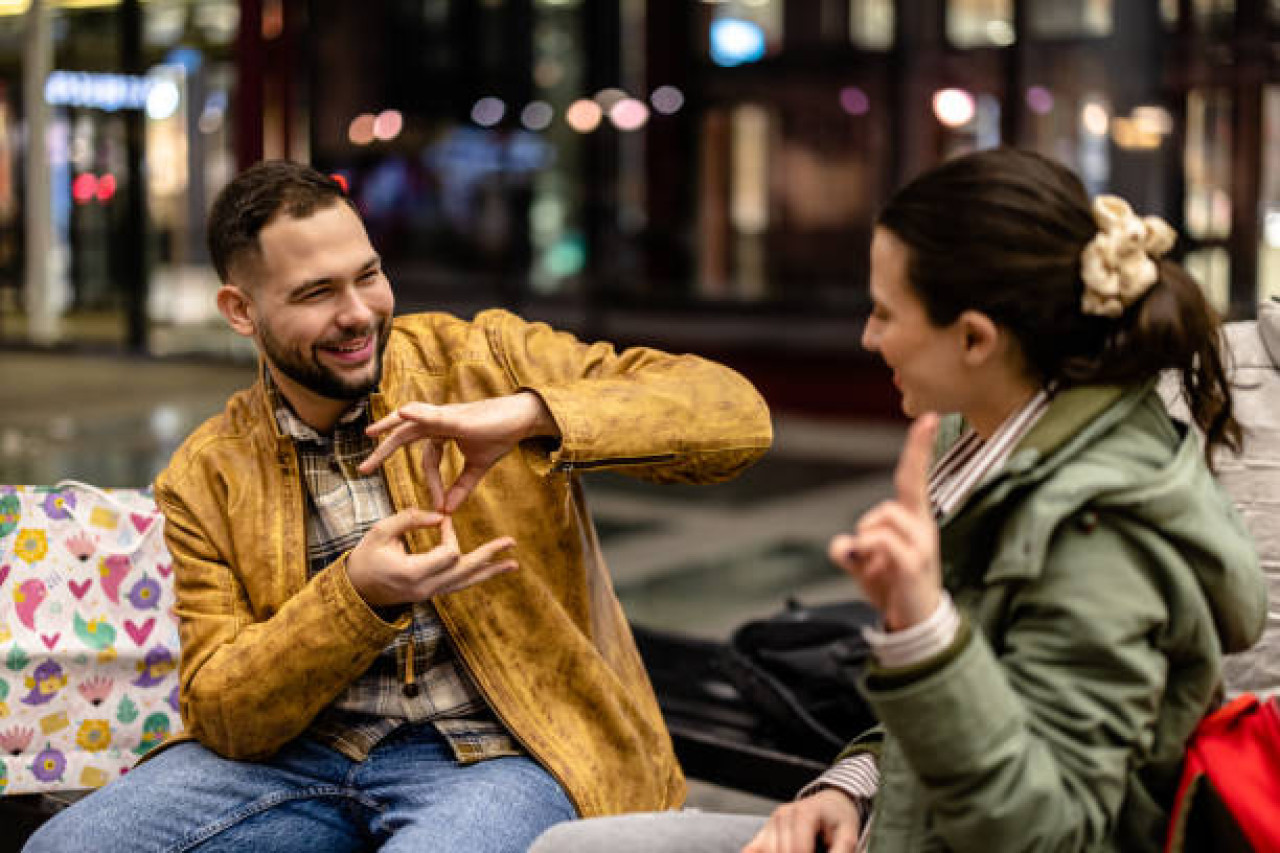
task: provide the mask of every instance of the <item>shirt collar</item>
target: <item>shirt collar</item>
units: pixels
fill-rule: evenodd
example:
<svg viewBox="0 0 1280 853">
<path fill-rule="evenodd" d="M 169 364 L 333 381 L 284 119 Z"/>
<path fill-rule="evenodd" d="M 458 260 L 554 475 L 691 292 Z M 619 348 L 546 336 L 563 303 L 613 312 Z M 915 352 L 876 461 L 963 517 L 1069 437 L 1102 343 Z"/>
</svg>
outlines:
<svg viewBox="0 0 1280 853">
<path fill-rule="evenodd" d="M 331 442 L 331 437 L 322 435 L 299 417 L 279 390 L 269 372 L 263 372 L 269 402 L 281 432 L 297 441 L 325 444 Z M 364 418 L 368 410 L 369 400 L 367 396 L 354 403 L 339 417 L 338 428 L 349 427 Z"/>
<path fill-rule="evenodd" d="M 945 517 L 955 510 L 981 481 L 1001 467 L 1021 441 L 1046 412 L 1052 395 L 1052 389 L 1041 389 L 1033 397 L 1007 417 L 985 442 L 971 426 L 934 465 L 929 473 L 928 494 L 937 518 Z"/>
</svg>

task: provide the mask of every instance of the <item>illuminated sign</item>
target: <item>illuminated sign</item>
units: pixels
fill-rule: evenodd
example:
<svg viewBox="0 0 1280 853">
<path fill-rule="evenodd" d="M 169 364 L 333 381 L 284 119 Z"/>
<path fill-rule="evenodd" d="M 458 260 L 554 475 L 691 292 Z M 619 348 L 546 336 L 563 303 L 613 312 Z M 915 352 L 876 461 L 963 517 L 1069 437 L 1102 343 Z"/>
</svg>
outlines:
<svg viewBox="0 0 1280 853">
<path fill-rule="evenodd" d="M 47 78 L 44 93 L 48 105 L 99 109 L 110 112 L 122 110 L 142 110 L 146 108 L 148 97 L 155 82 L 147 77 L 105 73 L 54 71 Z"/>
<path fill-rule="evenodd" d="M 764 57 L 766 50 L 766 39 L 764 30 L 759 24 L 741 19 L 725 17 L 715 20 L 710 27 L 710 56 L 717 65 L 729 67 L 756 61 Z"/>
</svg>

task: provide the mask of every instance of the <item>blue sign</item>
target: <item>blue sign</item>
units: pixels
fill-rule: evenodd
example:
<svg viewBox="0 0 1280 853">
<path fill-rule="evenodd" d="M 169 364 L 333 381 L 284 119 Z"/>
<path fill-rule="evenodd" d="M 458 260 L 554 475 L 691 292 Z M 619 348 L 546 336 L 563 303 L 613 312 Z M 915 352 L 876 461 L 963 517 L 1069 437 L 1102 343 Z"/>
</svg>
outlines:
<svg viewBox="0 0 1280 853">
<path fill-rule="evenodd" d="M 757 61 L 765 56 L 766 44 L 765 32 L 759 24 L 741 19 L 727 17 L 714 20 L 710 27 L 710 54 L 713 61 L 720 66 L 730 67 Z"/>
<path fill-rule="evenodd" d="M 50 105 L 100 109 L 110 112 L 126 109 L 144 110 L 154 81 L 146 77 L 106 73 L 53 71 L 47 79 L 44 92 L 46 102 Z"/>
</svg>

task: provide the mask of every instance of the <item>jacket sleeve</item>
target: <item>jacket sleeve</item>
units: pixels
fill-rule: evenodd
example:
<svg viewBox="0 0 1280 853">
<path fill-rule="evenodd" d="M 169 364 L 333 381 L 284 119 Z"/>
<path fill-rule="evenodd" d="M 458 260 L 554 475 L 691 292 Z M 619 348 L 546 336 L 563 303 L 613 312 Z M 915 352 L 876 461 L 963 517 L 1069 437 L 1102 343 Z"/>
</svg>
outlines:
<svg viewBox="0 0 1280 853">
<path fill-rule="evenodd" d="M 528 323 L 507 312 L 490 311 L 478 319 L 488 325 L 490 342 L 517 386 L 537 393 L 548 407 L 562 434 L 557 448 L 531 448 L 540 471 L 614 468 L 648 479 L 665 482 L 705 483 L 729 479 L 760 457 L 772 443 L 772 429 L 766 404 L 751 384 L 734 370 L 696 356 L 668 354 L 639 346 L 619 353 L 608 343 L 587 344 L 541 323 Z"/>
<path fill-rule="evenodd" d="M 383 622 L 361 599 L 347 579 L 343 558 L 318 573 L 276 612 L 262 622 L 254 619 L 244 587 L 217 543 L 230 541 L 219 535 L 221 512 L 210 500 L 207 512 L 196 515 L 191 508 L 206 502 L 181 498 L 173 489 L 157 485 L 157 498 L 165 516 L 165 539 L 175 564 L 176 606 L 181 636 L 181 711 L 186 730 L 204 745 L 226 758 L 245 759 L 265 758 L 304 730 L 314 717 L 365 669 L 403 626 Z"/>
<path fill-rule="evenodd" d="M 1104 523 L 1091 532 L 1088 549 L 1073 545 L 1079 540 L 1063 534 L 1051 549 L 1042 575 L 1011 595 L 1007 633 L 999 657 L 980 631 L 965 632 L 943 667 L 922 667 L 910 678 L 891 671 L 870 670 L 864 683 L 868 699 L 926 791 L 935 831 L 951 849 L 990 849 L 1063 851 L 1089 849 L 1113 832 L 1125 796 L 1129 770 L 1149 753 L 1167 671 L 1166 657 L 1154 642 L 1171 618 L 1161 592 L 1144 568 L 1145 556 Z"/>
</svg>

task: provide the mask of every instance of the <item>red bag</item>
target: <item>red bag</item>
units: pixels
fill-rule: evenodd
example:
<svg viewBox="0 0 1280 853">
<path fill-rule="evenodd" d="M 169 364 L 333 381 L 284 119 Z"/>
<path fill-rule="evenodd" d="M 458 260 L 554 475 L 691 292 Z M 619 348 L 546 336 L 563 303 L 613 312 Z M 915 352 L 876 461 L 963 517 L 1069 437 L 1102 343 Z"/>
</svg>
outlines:
<svg viewBox="0 0 1280 853">
<path fill-rule="evenodd" d="M 1280 704 L 1275 697 L 1264 703 L 1252 694 L 1244 694 L 1206 717 L 1197 728 L 1188 745 L 1186 760 L 1168 831 L 1166 851 L 1185 849 L 1280 851 Z"/>
</svg>

